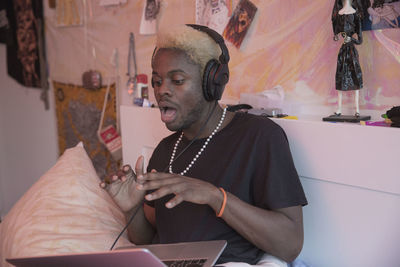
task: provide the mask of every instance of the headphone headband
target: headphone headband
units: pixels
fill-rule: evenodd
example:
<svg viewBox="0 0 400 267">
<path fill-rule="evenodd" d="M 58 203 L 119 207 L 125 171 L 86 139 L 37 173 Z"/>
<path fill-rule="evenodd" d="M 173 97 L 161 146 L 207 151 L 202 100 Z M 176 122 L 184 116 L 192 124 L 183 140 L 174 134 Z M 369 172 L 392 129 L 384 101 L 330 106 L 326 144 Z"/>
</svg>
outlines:
<svg viewBox="0 0 400 267">
<path fill-rule="evenodd" d="M 219 58 L 220 63 L 223 64 L 228 64 L 228 63 L 230 59 L 229 53 L 224 41 L 223 37 L 218 33 L 212 29 L 208 27 L 202 25 L 194 24 L 186 24 L 186 26 L 188 26 L 200 31 L 207 33 L 219 46 L 222 52 L 222 53 Z"/>
</svg>

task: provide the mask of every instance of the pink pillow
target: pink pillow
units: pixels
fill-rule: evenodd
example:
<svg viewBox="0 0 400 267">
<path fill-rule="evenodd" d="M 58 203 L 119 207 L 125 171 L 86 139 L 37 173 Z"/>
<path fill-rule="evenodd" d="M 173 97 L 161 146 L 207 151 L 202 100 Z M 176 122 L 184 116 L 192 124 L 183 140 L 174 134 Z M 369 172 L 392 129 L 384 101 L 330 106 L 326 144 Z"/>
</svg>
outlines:
<svg viewBox="0 0 400 267">
<path fill-rule="evenodd" d="M 123 214 L 107 193 L 99 187 L 99 179 L 89 158 L 81 143 L 75 147 L 67 149 L 54 166 L 45 174 L 26 192 L 5 217 L 0 226 L 0 266 L 12 266 L 5 263 L 5 258 L 14 257 L 61 254 L 75 252 L 105 251 L 109 249 L 125 224 L 125 219 Z M 130 245 L 125 232 L 116 246 Z"/>
</svg>

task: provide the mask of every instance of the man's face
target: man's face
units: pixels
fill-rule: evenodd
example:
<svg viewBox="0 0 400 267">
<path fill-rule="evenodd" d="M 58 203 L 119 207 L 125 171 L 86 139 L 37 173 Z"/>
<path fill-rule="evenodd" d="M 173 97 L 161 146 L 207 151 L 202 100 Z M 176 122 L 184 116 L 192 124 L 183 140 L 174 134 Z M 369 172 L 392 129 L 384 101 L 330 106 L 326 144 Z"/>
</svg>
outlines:
<svg viewBox="0 0 400 267">
<path fill-rule="evenodd" d="M 206 101 L 203 96 L 202 89 L 202 79 L 199 65 L 194 63 L 183 51 L 170 49 L 160 49 L 155 55 L 152 66 L 153 69 L 152 78 L 154 85 L 154 93 L 161 112 L 161 119 L 166 125 L 169 130 L 174 131 L 189 129 L 191 127 L 196 127 L 200 120 L 205 114 Z"/>
</svg>

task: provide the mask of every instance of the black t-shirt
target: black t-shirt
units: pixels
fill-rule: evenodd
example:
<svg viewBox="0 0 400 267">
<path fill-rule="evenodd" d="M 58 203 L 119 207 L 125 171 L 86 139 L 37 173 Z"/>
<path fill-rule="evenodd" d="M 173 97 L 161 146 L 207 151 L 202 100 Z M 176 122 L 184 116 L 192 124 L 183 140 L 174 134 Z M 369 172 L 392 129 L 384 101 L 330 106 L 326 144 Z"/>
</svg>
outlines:
<svg viewBox="0 0 400 267">
<path fill-rule="evenodd" d="M 286 136 L 282 128 L 271 120 L 265 117 L 238 112 L 227 126 L 215 134 L 203 152 L 185 176 L 201 179 L 223 188 L 249 204 L 265 209 L 275 209 L 308 204 L 293 162 Z M 216 217 L 215 211 L 209 206 L 184 202 L 171 209 L 164 208 L 165 203 L 174 196 L 170 195 L 158 200 L 147 203 L 155 207 L 157 235 L 155 242 L 166 243 L 183 242 L 207 240 L 227 240 L 228 244 L 218 261 L 220 263 L 233 261 L 254 264 L 260 259 L 264 252 L 249 242 L 233 229 L 221 218 Z M 180 134 L 180 132 L 171 135 L 162 140 L 156 148 L 149 162 L 148 171 L 152 170 L 163 171 L 169 163 L 174 146 Z M 175 173 L 179 173 L 185 169 L 204 144 L 205 139 L 198 139 L 172 165 L 172 169 Z M 190 143 L 184 136 L 177 149 L 176 155 Z"/>
</svg>

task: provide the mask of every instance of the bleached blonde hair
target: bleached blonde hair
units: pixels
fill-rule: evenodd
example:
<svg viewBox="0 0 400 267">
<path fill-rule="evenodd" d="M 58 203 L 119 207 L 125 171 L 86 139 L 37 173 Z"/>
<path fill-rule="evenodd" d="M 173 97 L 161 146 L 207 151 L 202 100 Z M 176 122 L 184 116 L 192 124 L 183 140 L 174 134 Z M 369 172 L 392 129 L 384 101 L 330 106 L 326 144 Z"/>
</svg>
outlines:
<svg viewBox="0 0 400 267">
<path fill-rule="evenodd" d="M 202 75 L 204 74 L 204 70 L 206 65 L 209 60 L 214 59 L 219 61 L 219 57 L 222 53 L 221 49 L 217 43 L 206 33 L 195 29 L 189 26 L 185 25 L 180 25 L 169 29 L 158 32 L 157 37 L 155 55 L 159 49 L 176 49 L 181 50 L 186 53 L 193 62 L 200 65 Z"/>
</svg>

